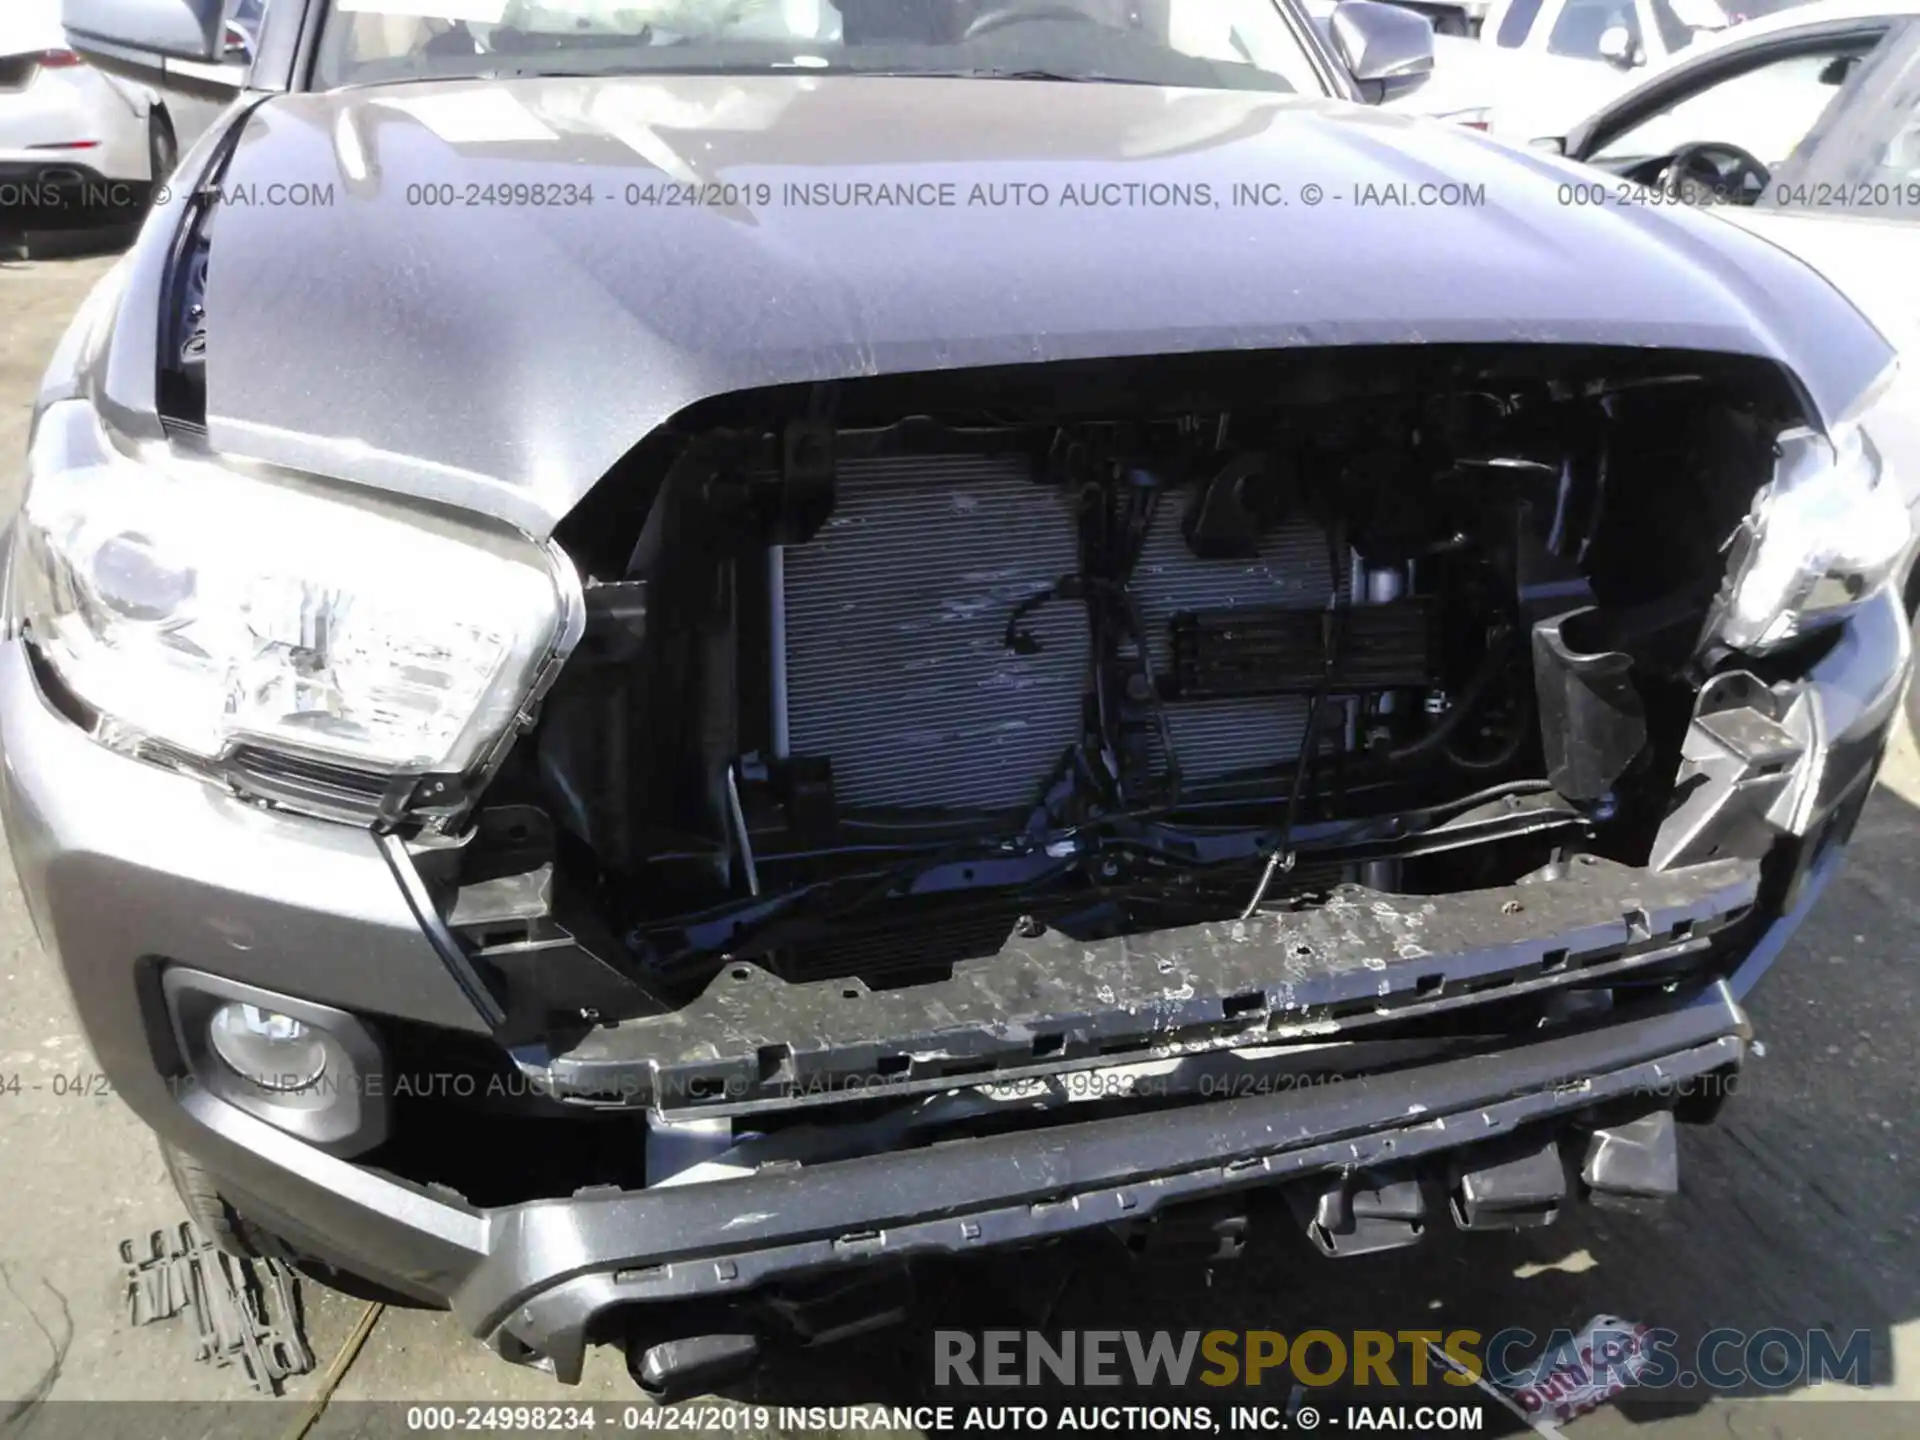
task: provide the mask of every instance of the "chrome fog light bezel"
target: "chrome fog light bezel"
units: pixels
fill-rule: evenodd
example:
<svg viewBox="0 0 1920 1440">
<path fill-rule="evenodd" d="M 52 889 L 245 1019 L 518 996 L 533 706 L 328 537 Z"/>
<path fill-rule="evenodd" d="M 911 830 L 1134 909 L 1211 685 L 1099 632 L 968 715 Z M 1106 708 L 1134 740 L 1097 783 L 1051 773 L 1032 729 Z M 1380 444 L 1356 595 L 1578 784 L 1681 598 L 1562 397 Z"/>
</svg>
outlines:
<svg viewBox="0 0 1920 1440">
<path fill-rule="evenodd" d="M 245 1113 L 332 1154 L 349 1155 L 372 1149 L 386 1138 L 389 1117 L 385 1092 L 386 1056 L 375 1030 L 350 1013 L 202 971 L 175 966 L 164 971 L 162 985 L 176 1046 L 194 1084 Z M 212 1028 L 216 1015 L 235 1005 L 256 1007 L 298 1022 L 323 1047 L 324 1061 L 314 1079 L 302 1086 L 274 1087 L 246 1074 L 217 1049 Z"/>
</svg>

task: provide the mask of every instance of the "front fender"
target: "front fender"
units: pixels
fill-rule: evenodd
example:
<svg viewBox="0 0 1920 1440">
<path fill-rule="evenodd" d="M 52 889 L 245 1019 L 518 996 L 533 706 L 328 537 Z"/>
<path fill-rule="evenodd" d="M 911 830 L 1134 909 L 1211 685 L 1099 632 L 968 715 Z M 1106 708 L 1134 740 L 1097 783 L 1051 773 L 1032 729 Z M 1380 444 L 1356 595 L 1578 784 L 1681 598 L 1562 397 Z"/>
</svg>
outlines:
<svg viewBox="0 0 1920 1440">
<path fill-rule="evenodd" d="M 87 390 L 87 377 L 103 360 L 125 290 L 129 267 L 128 257 L 121 258 L 88 292 L 54 349 L 40 383 L 34 406 L 33 424 L 36 428 L 41 414 L 54 403 L 79 396 Z"/>
</svg>

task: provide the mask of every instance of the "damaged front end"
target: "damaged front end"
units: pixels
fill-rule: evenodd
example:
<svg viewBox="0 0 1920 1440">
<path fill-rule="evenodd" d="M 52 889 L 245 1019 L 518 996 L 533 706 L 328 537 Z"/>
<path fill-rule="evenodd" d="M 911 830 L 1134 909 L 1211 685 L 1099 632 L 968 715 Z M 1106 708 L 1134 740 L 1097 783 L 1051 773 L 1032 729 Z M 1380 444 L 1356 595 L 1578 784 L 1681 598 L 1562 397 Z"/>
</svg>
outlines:
<svg viewBox="0 0 1920 1440">
<path fill-rule="evenodd" d="M 507 1354 L 573 1372 L 590 1316 L 727 1292 L 743 1334 L 773 1326 L 768 1297 L 826 1267 L 1103 1227 L 1141 1238 L 1179 1201 L 1282 1182 L 1278 1212 L 1332 1255 L 1412 1242 L 1441 1214 L 1468 1228 L 1545 1223 L 1571 1198 L 1658 1199 L 1677 1184 L 1671 1120 L 1708 1114 L 1745 1050 L 1740 994 L 1824 873 L 1864 799 L 1906 663 L 1904 624 L 1887 590 L 1909 547 L 1828 515 L 1776 516 L 1818 458 L 1797 391 L 1775 366 L 1723 356 L 1541 347 L 1433 348 L 1160 359 L 880 378 L 734 395 L 699 405 L 639 445 L 557 534 L 585 579 L 586 632 L 492 785 L 386 850 L 444 958 L 490 1001 L 499 1052 L 452 1055 L 435 1035 L 392 1035 L 398 1070 L 426 1058 L 514 1079 L 546 1162 L 504 1176 L 483 1158 L 498 1115 L 441 1101 L 381 1165 L 529 1218 L 568 1194 L 681 1206 L 713 1183 L 754 1222 L 727 1234 L 629 1218 L 591 1234 L 589 1272 L 545 1293 L 514 1321 L 476 1293 L 459 1302 Z M 1870 684 L 1821 685 L 1866 634 L 1893 649 Z M 634 1362 L 671 1390 L 673 1325 L 661 1322 Z M 1869 524 L 1892 523 L 1875 461 Z M 1781 557 L 1788 533 L 1813 556 L 1796 568 Z M 987 1175 L 1014 1163 L 1017 1196 Z"/>
</svg>

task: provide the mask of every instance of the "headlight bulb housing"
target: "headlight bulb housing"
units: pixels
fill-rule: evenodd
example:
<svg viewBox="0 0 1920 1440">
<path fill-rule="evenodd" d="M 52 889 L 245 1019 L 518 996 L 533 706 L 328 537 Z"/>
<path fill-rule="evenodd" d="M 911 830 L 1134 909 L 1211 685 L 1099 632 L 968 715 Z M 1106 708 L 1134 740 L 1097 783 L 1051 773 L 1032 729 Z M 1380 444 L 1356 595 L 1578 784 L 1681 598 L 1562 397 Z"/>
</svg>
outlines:
<svg viewBox="0 0 1920 1440">
<path fill-rule="evenodd" d="M 578 576 L 558 549 L 494 523 L 306 477 L 242 468 L 156 441 L 123 448 L 84 400 L 56 402 L 38 418 L 9 570 L 11 613 L 63 688 L 95 714 L 94 739 L 137 757 L 232 775 L 237 755 L 265 754 L 364 778 L 373 796 L 406 791 L 409 777 L 484 775 L 576 638 L 581 617 Z"/>
<path fill-rule="evenodd" d="M 1775 473 L 1731 542 L 1729 577 L 1713 631 L 1726 646 L 1749 653 L 1766 653 L 1843 619 L 1893 578 L 1912 543 L 1913 529 L 1905 498 L 1885 470 L 1879 452 L 1858 424 L 1837 426 L 1832 437 L 1799 427 L 1778 437 Z"/>
</svg>

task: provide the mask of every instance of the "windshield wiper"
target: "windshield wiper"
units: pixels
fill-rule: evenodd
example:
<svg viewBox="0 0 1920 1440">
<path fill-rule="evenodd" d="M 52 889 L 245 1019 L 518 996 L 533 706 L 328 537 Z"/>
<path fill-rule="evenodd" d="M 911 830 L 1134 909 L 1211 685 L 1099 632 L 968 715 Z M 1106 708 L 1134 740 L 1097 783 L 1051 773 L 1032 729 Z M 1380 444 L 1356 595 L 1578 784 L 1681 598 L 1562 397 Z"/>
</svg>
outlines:
<svg viewBox="0 0 1920 1440">
<path fill-rule="evenodd" d="M 893 77 L 949 78 L 1142 85 L 1154 85 L 1160 83 L 1149 79 L 1092 72 L 1069 72 L 1044 68 L 1013 68 L 979 67 L 946 69 L 919 68 L 890 70 L 851 70 L 846 73 Z"/>
<path fill-rule="evenodd" d="M 537 78 L 601 78 L 624 76 L 727 75 L 825 75 L 894 78 L 942 78 L 1148 85 L 1159 83 L 1148 79 L 1089 72 L 1075 73 L 1038 68 L 1022 69 L 985 68 L 949 69 L 915 68 L 890 69 L 832 65 L 806 65 L 776 62 L 750 65 L 684 67 L 668 65 L 635 65 L 555 68 L 532 65 L 499 66 L 477 71 L 475 78 L 486 80 L 511 80 Z"/>
<path fill-rule="evenodd" d="M 635 67 L 609 68 L 557 68 L 533 66 L 500 66 L 476 72 L 474 78 L 485 80 L 514 80 L 540 78 L 595 78 L 650 73 Z"/>
</svg>

